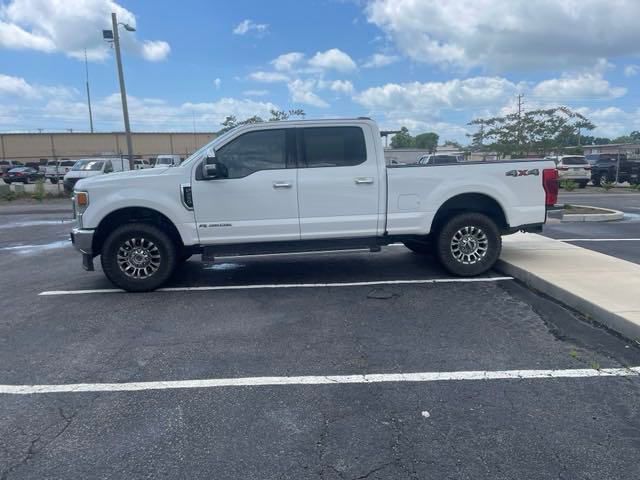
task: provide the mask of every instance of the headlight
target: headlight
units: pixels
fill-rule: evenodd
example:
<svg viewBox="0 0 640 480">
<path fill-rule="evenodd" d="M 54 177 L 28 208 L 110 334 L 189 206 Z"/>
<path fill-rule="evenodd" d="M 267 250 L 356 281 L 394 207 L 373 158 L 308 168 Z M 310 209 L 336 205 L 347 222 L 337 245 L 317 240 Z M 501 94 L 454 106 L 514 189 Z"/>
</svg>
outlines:
<svg viewBox="0 0 640 480">
<path fill-rule="evenodd" d="M 74 202 L 78 215 L 81 215 L 87 208 L 89 204 L 89 196 L 88 192 L 76 191 L 74 193 Z"/>
</svg>

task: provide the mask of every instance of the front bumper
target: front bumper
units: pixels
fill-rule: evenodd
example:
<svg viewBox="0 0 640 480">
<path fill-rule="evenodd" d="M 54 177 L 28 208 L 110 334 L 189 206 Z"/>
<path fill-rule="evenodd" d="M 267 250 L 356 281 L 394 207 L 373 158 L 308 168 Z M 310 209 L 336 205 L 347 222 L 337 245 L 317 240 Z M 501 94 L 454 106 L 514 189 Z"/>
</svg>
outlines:
<svg viewBox="0 0 640 480">
<path fill-rule="evenodd" d="M 71 234 L 70 233 L 72 243 L 76 249 L 82 253 L 82 258 L 83 268 L 88 271 L 94 271 L 92 244 L 93 242 L 94 230 L 83 229 L 77 228 L 73 228 Z"/>
</svg>

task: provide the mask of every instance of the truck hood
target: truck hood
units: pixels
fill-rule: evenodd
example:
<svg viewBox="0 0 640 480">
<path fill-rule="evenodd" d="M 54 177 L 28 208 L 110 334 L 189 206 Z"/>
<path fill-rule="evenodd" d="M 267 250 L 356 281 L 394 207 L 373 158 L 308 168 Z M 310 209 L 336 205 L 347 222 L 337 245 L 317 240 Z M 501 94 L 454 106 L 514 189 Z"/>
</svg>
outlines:
<svg viewBox="0 0 640 480">
<path fill-rule="evenodd" d="M 81 179 L 76 185 L 76 188 L 81 189 L 86 189 L 95 186 L 112 185 L 133 180 L 151 177 L 155 177 L 163 175 L 170 167 L 165 168 L 143 169 L 97 175 Z"/>
</svg>

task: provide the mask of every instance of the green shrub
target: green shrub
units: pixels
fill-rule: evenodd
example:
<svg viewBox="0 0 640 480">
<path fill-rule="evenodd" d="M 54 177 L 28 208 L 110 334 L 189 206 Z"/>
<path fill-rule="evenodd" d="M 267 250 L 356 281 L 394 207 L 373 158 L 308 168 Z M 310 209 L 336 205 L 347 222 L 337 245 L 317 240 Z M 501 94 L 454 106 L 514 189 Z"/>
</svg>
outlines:
<svg viewBox="0 0 640 480">
<path fill-rule="evenodd" d="M 44 180 L 38 180 L 35 185 L 34 193 L 32 194 L 32 198 L 40 202 L 42 202 L 46 195 L 45 187 L 44 184 Z"/>
<path fill-rule="evenodd" d="M 17 198 L 16 194 L 13 190 L 9 190 L 8 192 L 4 194 L 2 198 L 7 201 L 12 201 L 16 199 Z"/>
<path fill-rule="evenodd" d="M 609 191 L 610 190 L 614 187 L 615 183 L 611 181 L 607 181 L 605 182 L 601 182 L 601 186 L 605 191 Z"/>
<path fill-rule="evenodd" d="M 577 187 L 577 183 L 575 181 L 571 180 L 562 180 L 560 183 L 560 187 L 568 191 L 573 191 Z"/>
</svg>

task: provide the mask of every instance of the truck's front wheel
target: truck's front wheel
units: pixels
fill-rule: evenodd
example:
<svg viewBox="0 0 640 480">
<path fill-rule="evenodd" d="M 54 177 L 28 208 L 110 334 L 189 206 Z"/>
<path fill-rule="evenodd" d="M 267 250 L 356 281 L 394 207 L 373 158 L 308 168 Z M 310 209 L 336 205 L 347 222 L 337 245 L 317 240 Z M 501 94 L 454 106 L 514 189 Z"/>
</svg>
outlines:
<svg viewBox="0 0 640 480">
<path fill-rule="evenodd" d="M 448 220 L 438 233 L 436 251 L 439 261 L 450 273 L 460 276 L 474 276 L 484 273 L 494 265 L 500 254 L 502 245 L 500 233 L 494 221 L 484 214 L 475 212 L 456 215 Z"/>
<path fill-rule="evenodd" d="M 101 257 L 101 262 L 103 270 L 108 279 L 117 286 L 128 291 L 137 292 L 150 291 L 159 287 L 169 279 L 176 265 L 176 248 L 171 239 L 163 232 L 155 226 L 147 224 L 127 224 L 116 229 L 108 236 L 103 245 Z"/>
</svg>

